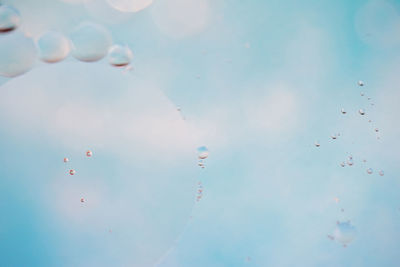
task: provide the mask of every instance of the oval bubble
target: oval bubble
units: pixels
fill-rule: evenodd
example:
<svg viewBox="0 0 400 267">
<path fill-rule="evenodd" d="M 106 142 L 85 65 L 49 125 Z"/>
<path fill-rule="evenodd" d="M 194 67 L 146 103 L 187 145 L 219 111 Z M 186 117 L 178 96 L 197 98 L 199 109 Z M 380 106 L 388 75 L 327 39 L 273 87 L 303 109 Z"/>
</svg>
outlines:
<svg viewBox="0 0 400 267">
<path fill-rule="evenodd" d="M 344 246 L 346 246 L 354 240 L 356 236 L 356 228 L 348 221 L 346 222 L 338 222 L 336 228 L 334 232 L 334 236 L 335 240 L 336 240 Z"/>
<path fill-rule="evenodd" d="M 208 157 L 209 153 L 208 148 L 206 146 L 202 146 L 197 149 L 198 154 L 198 158 L 201 159 L 206 159 Z"/>
<path fill-rule="evenodd" d="M 58 62 L 66 58 L 70 51 L 70 44 L 68 39 L 62 34 L 58 32 L 52 31 L 48 31 L 38 38 L 37 45 L 40 59 L 48 63 L 53 63 Z"/>
<path fill-rule="evenodd" d="M 153 0 L 107 0 L 107 3 L 113 8 L 119 11 L 124 12 L 137 12 L 144 9 L 153 3 Z"/>
<path fill-rule="evenodd" d="M 77 59 L 81 61 L 88 62 L 92 62 L 97 61 L 101 59 L 107 54 L 108 50 L 112 43 L 112 39 L 107 29 L 100 25 L 88 22 L 84 22 L 78 26 L 70 36 L 71 41 L 73 50 L 72 55 Z"/>
<path fill-rule="evenodd" d="M 19 25 L 20 21 L 20 15 L 18 11 L 14 8 L 10 6 L 0 4 L 0 33 L 2 33 L 12 31 L 16 29 Z"/>
<path fill-rule="evenodd" d="M 129 65 L 133 57 L 133 54 L 129 47 L 125 46 L 117 45 L 113 45 L 109 50 L 108 55 L 108 59 L 110 64 L 117 67 L 123 67 Z"/>
<path fill-rule="evenodd" d="M 18 32 L 13 32 L 13 33 L 1 36 L 0 37 L 0 75 L 7 77 L 14 77 L 22 74 L 26 72 L 32 68 L 35 62 L 36 58 L 36 51 L 34 43 L 32 39 L 25 37 L 22 33 Z"/>
</svg>

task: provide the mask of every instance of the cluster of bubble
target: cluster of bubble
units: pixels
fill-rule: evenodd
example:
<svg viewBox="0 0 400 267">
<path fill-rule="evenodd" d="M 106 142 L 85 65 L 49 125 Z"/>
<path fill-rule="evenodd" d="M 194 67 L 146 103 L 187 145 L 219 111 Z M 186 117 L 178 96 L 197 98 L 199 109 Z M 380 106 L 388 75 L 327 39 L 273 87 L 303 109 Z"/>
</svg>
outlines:
<svg viewBox="0 0 400 267">
<path fill-rule="evenodd" d="M 199 158 L 198 164 L 201 168 L 205 168 L 205 159 L 208 157 L 209 153 L 208 148 L 206 146 L 202 146 L 197 149 L 198 156 L 198 160 Z"/>
<path fill-rule="evenodd" d="M 87 150 L 85 154 L 87 158 L 88 157 L 92 157 L 93 153 L 91 150 Z M 76 170 L 74 169 L 69 169 L 68 172 L 70 175 L 74 175 L 76 174 Z M 70 161 L 70 159 L 66 157 L 64 157 L 63 160 L 64 163 L 69 163 Z M 81 203 L 84 203 L 86 199 L 82 198 L 80 200 Z"/>
<path fill-rule="evenodd" d="M 84 22 L 77 26 L 70 35 L 69 38 L 60 32 L 49 30 L 41 35 L 34 41 L 30 38 L 16 31 L 21 21 L 20 13 L 13 7 L 0 4 L 0 34 L 8 34 L 0 40 L 0 56 L 3 60 L 0 64 L 0 75 L 7 77 L 14 77 L 22 74 L 30 70 L 33 66 L 37 56 L 44 62 L 49 63 L 54 63 L 59 62 L 67 58 L 72 50 L 72 56 L 80 61 L 87 62 L 93 62 L 98 61 L 107 56 L 109 64 L 116 67 L 128 67 L 133 58 L 133 54 L 130 48 L 126 45 L 113 44 L 111 36 L 107 29 L 100 25 L 89 22 Z M 15 46 L 16 42 L 20 45 Z"/>
<path fill-rule="evenodd" d="M 334 231 L 333 235 L 328 235 L 327 237 L 332 240 L 335 240 L 345 247 L 352 242 L 355 238 L 357 233 L 356 229 L 354 225 L 352 225 L 350 221 L 343 222 L 337 221 L 335 230 Z"/>
<path fill-rule="evenodd" d="M 198 186 L 196 198 L 196 200 L 198 203 L 201 199 L 203 195 L 203 187 L 201 182 L 198 182 L 197 186 L 198 184 Z"/>
</svg>

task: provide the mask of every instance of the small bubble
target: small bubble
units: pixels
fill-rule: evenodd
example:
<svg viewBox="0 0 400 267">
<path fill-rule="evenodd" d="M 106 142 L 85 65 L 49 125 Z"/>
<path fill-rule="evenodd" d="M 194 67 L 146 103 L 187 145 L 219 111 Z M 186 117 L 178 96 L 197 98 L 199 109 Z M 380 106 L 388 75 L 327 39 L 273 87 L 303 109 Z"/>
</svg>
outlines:
<svg viewBox="0 0 400 267">
<path fill-rule="evenodd" d="M 371 97 L 366 98 L 369 100 L 371 100 Z"/>
<path fill-rule="evenodd" d="M 85 201 L 84 197 L 83 199 L 82 197 L 80 200 L 81 203 L 84 203 Z"/>
<path fill-rule="evenodd" d="M 363 96 L 364 96 L 364 92 L 360 92 L 360 95 Z"/>
<path fill-rule="evenodd" d="M 359 114 L 361 115 L 365 115 L 365 111 L 363 109 L 359 109 Z"/>
<path fill-rule="evenodd" d="M 320 147 L 320 143 L 317 141 L 316 140 L 315 145 L 316 147 Z"/>
<path fill-rule="evenodd" d="M 379 173 L 380 176 L 384 176 L 384 171 L 382 170 L 380 170 Z"/>
<path fill-rule="evenodd" d="M 20 22 L 20 15 L 18 11 L 14 8 L 10 6 L 0 4 L 0 33 L 2 33 L 9 32 L 14 30 L 19 26 Z"/>
<path fill-rule="evenodd" d="M 347 165 L 350 166 L 354 165 L 354 163 L 352 159 L 348 159 L 347 161 Z"/>
<path fill-rule="evenodd" d="M 379 129 L 377 128 L 375 128 L 375 132 L 379 132 Z"/>
<path fill-rule="evenodd" d="M 109 49 L 108 54 L 108 59 L 110 64 L 117 67 L 123 67 L 129 65 L 133 57 L 133 54 L 131 50 L 128 46 L 117 45 L 114 45 Z"/>
<path fill-rule="evenodd" d="M 66 58 L 70 51 L 70 43 L 68 39 L 62 34 L 54 31 L 48 31 L 39 37 L 36 43 L 37 47 L 39 51 L 39 56 L 42 61 L 49 63 L 53 63 L 58 62 Z"/>
<path fill-rule="evenodd" d="M 88 150 L 86 153 L 86 155 L 87 157 L 91 157 L 93 155 L 92 151 Z"/>
<path fill-rule="evenodd" d="M 65 163 L 69 162 L 69 159 L 68 158 L 64 158 L 63 161 Z"/>
<path fill-rule="evenodd" d="M 75 175 L 76 173 L 77 172 L 73 169 L 72 168 L 69 172 L 70 175 Z"/>
<path fill-rule="evenodd" d="M 369 123 L 373 122 L 371 121 L 373 120 L 368 120 Z"/>
<path fill-rule="evenodd" d="M 336 228 L 333 235 L 335 240 L 336 240 L 344 246 L 346 247 L 347 245 L 353 241 L 357 234 L 356 229 L 353 225 L 351 225 L 350 221 L 346 221 L 348 222 L 337 222 Z"/>
<path fill-rule="evenodd" d="M 372 174 L 373 172 L 372 168 L 368 168 L 367 171 L 368 174 Z"/>
<path fill-rule="evenodd" d="M 364 82 L 360 80 L 359 82 L 358 80 L 358 85 L 360 86 L 364 86 Z"/>
<path fill-rule="evenodd" d="M 340 165 L 341 167 L 345 167 L 345 162 L 341 162 Z"/>
<path fill-rule="evenodd" d="M 335 140 L 336 138 L 337 140 L 337 135 L 336 134 L 332 134 L 331 137 L 331 138 Z"/>
<path fill-rule="evenodd" d="M 206 146 L 202 146 L 197 149 L 198 154 L 198 158 L 201 159 L 206 159 L 208 157 L 209 153 L 209 152 Z"/>
<path fill-rule="evenodd" d="M 341 111 L 342 114 L 346 114 L 347 113 L 343 107 L 341 110 Z"/>
</svg>

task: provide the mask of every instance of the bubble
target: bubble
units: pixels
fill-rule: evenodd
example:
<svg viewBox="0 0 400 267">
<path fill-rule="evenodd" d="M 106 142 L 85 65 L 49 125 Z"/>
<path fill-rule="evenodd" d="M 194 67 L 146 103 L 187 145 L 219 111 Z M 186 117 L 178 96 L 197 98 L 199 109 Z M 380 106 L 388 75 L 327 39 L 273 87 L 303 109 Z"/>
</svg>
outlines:
<svg viewBox="0 0 400 267">
<path fill-rule="evenodd" d="M 358 85 L 360 86 L 364 86 L 364 82 L 360 80 L 359 82 L 358 80 Z"/>
<path fill-rule="evenodd" d="M 201 159 L 206 159 L 208 157 L 209 153 L 208 149 L 206 148 L 208 147 L 202 146 L 197 149 L 198 154 L 198 158 Z"/>
<path fill-rule="evenodd" d="M 372 174 L 373 173 L 373 169 L 372 168 L 368 168 L 367 171 L 368 174 Z"/>
<path fill-rule="evenodd" d="M 337 140 L 337 135 L 336 134 L 332 134 L 331 137 L 331 138 L 335 140 L 336 138 Z"/>
<path fill-rule="evenodd" d="M 69 159 L 68 158 L 64 158 L 63 161 L 65 163 L 69 162 Z"/>
<path fill-rule="evenodd" d="M 15 30 L 18 26 L 20 22 L 20 16 L 18 11 L 14 8 L 10 6 L 0 4 L 0 33 L 10 32 L 11 31 Z"/>
<path fill-rule="evenodd" d="M 91 157 L 93 155 L 92 151 L 88 150 L 86 153 L 86 155 L 87 157 Z"/>
<path fill-rule="evenodd" d="M 124 67 L 130 64 L 131 61 L 133 57 L 133 53 L 132 52 L 128 46 L 114 45 L 109 49 L 108 54 L 108 59 L 110 64 L 117 67 Z"/>
<path fill-rule="evenodd" d="M 85 201 L 84 197 L 83 199 L 82 197 L 80 200 L 81 203 L 84 203 Z"/>
<path fill-rule="evenodd" d="M 359 114 L 361 115 L 365 115 L 365 111 L 363 109 L 359 109 Z"/>
<path fill-rule="evenodd" d="M 107 2 L 110 6 L 119 11 L 124 12 L 137 12 L 144 9 L 153 3 L 153 0 L 107 0 Z"/>
<path fill-rule="evenodd" d="M 0 41 L 0 75 L 7 77 L 14 77 L 22 74 L 26 72 L 32 68 L 35 62 L 36 58 L 36 51 L 34 43 L 30 38 L 25 37 L 22 33 L 18 32 L 13 32 L 13 33 L 1 36 Z"/>
<path fill-rule="evenodd" d="M 73 50 L 72 55 L 77 59 L 81 61 L 88 62 L 92 62 L 97 61 L 101 59 L 107 54 L 108 50 L 112 43 L 112 39 L 109 33 L 105 28 L 100 25 L 88 22 L 84 22 L 78 26 L 70 36 L 71 41 Z"/>
<path fill-rule="evenodd" d="M 316 141 L 315 144 L 316 147 L 320 147 L 320 145 L 319 141 Z"/>
<path fill-rule="evenodd" d="M 58 62 L 66 58 L 70 51 L 70 44 L 68 39 L 62 34 L 58 32 L 52 31 L 48 31 L 39 37 L 37 44 L 40 59 L 48 63 L 53 63 Z"/>
<path fill-rule="evenodd" d="M 352 166 L 354 163 L 352 159 L 348 159 L 347 161 L 347 165 L 350 166 Z"/>
<path fill-rule="evenodd" d="M 76 173 L 77 172 L 73 169 L 72 168 L 69 172 L 70 175 L 75 175 Z"/>
<path fill-rule="evenodd" d="M 379 132 L 379 129 L 377 128 L 373 129 L 376 131 L 374 132 Z"/>
<path fill-rule="evenodd" d="M 384 171 L 382 170 L 380 170 L 379 173 L 380 176 L 384 176 Z"/>
<path fill-rule="evenodd" d="M 352 242 L 355 238 L 357 233 L 356 230 L 356 228 L 352 225 L 351 225 L 350 221 L 346 221 L 348 222 L 337 222 L 336 228 L 334 232 L 334 236 L 335 240 L 336 240 L 344 246 L 346 246 Z"/>
<path fill-rule="evenodd" d="M 343 107 L 341 110 L 341 111 L 342 114 L 346 114 L 347 113 Z"/>
<path fill-rule="evenodd" d="M 365 95 L 364 92 L 360 92 L 360 95 L 363 96 Z"/>
<path fill-rule="evenodd" d="M 341 167 L 345 167 L 345 162 L 341 162 L 340 165 Z"/>
</svg>

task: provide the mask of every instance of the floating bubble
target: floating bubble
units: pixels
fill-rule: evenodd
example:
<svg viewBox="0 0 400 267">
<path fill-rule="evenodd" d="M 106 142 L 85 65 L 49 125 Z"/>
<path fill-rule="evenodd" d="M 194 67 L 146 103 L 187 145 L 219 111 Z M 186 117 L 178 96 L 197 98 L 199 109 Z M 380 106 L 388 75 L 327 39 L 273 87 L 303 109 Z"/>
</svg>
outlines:
<svg viewBox="0 0 400 267">
<path fill-rule="evenodd" d="M 112 43 L 112 39 L 109 33 L 105 28 L 100 25 L 88 22 L 86 22 L 79 25 L 70 36 L 71 41 L 73 50 L 72 55 L 77 59 L 81 61 L 88 62 L 92 62 L 97 61 L 101 59 L 107 54 L 108 50 Z"/>
<path fill-rule="evenodd" d="M 337 224 L 336 228 L 334 232 L 334 238 L 345 247 L 355 239 L 357 232 L 356 233 L 356 228 L 352 225 L 351 225 L 350 221 L 346 221 L 348 222 L 337 222 Z"/>
<path fill-rule="evenodd" d="M 108 59 L 110 64 L 117 67 L 124 67 L 130 64 L 131 61 L 133 57 L 133 53 L 132 52 L 128 46 L 114 45 L 109 49 L 108 54 Z"/>
<path fill-rule="evenodd" d="M 379 129 L 377 128 L 373 129 L 376 131 L 374 132 L 379 132 Z"/>
<path fill-rule="evenodd" d="M 365 95 L 364 92 L 360 92 L 360 95 L 363 96 Z"/>
<path fill-rule="evenodd" d="M 53 63 L 58 62 L 66 58 L 70 51 L 70 44 L 68 39 L 62 34 L 58 32 L 53 31 L 49 31 L 40 36 L 37 42 L 37 46 L 39 51 L 39 56 L 42 61 L 49 63 Z"/>
<path fill-rule="evenodd" d="M 206 148 L 208 147 L 202 146 L 197 149 L 198 154 L 198 158 L 201 159 L 206 159 L 208 157 L 209 153 L 208 149 Z"/>
<path fill-rule="evenodd" d="M 85 201 L 84 197 L 83 199 L 82 197 L 80 200 L 81 203 L 84 203 Z"/>
<path fill-rule="evenodd" d="M 363 109 L 359 109 L 359 114 L 361 115 L 365 115 L 365 111 Z"/>
<path fill-rule="evenodd" d="M 360 86 L 364 86 L 364 82 L 360 80 L 359 82 L 358 80 L 358 85 Z"/>
<path fill-rule="evenodd" d="M 92 151 L 88 150 L 86 153 L 86 155 L 87 157 L 91 157 L 93 155 Z"/>
<path fill-rule="evenodd" d="M 331 138 L 335 140 L 336 138 L 337 140 L 337 135 L 336 134 L 332 134 L 331 137 Z"/>
<path fill-rule="evenodd" d="M 144 9 L 153 3 L 153 0 L 107 0 L 107 2 L 110 6 L 119 11 L 124 12 L 137 12 Z"/>
<path fill-rule="evenodd" d="M 341 162 L 340 165 L 341 167 L 345 167 L 345 162 Z"/>
<path fill-rule="evenodd" d="M 65 163 L 69 162 L 69 159 L 68 158 L 64 158 L 63 161 Z"/>
<path fill-rule="evenodd" d="M 26 72 L 32 68 L 35 62 L 36 58 L 36 51 L 34 43 L 30 38 L 25 37 L 22 33 L 18 32 L 13 32 L 13 33 L 1 36 L 0 41 L 0 75 L 7 77 L 14 77 L 22 74 Z"/>
<path fill-rule="evenodd" d="M 341 111 L 342 114 L 346 114 L 347 113 L 343 107 L 341 110 Z"/>
<path fill-rule="evenodd" d="M 369 123 L 373 122 L 371 121 L 373 120 L 368 120 Z"/>
<path fill-rule="evenodd" d="M 373 173 L 373 169 L 372 168 L 368 168 L 367 171 L 368 174 L 372 174 Z"/>
<path fill-rule="evenodd" d="M 348 159 L 347 161 L 347 165 L 350 166 L 352 166 L 354 163 L 352 159 Z"/>
<path fill-rule="evenodd" d="M 320 145 L 319 141 L 317 141 L 314 143 L 316 147 L 320 147 Z"/>
<path fill-rule="evenodd" d="M 382 170 L 380 170 L 379 173 L 380 176 L 384 176 L 384 171 Z"/>
<path fill-rule="evenodd" d="M 2 33 L 9 32 L 14 30 L 19 26 L 20 20 L 20 15 L 18 11 L 14 8 L 10 6 L 0 4 L 0 33 Z"/>
<path fill-rule="evenodd" d="M 70 175 L 75 175 L 76 171 L 73 169 L 72 168 L 69 172 Z"/>
</svg>

